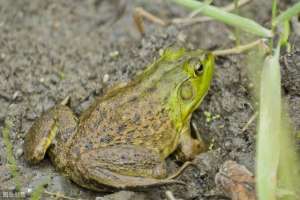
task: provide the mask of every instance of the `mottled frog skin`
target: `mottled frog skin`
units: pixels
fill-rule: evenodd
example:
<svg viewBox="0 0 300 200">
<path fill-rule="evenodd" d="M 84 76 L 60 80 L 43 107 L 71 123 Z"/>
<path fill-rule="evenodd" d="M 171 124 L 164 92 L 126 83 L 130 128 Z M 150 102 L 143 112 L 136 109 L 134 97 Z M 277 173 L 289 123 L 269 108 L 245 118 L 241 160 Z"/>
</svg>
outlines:
<svg viewBox="0 0 300 200">
<path fill-rule="evenodd" d="M 121 189 L 135 189 L 180 182 L 167 177 L 165 159 L 176 150 L 177 157 L 183 160 L 190 160 L 204 149 L 202 143 L 190 136 L 190 120 L 192 112 L 199 107 L 210 86 L 214 68 L 214 59 L 212 55 L 199 50 L 187 52 L 183 49 L 167 49 L 158 60 L 149 66 L 131 82 L 119 85 L 109 90 L 105 96 L 98 98 L 78 119 L 65 102 L 57 105 L 47 111 L 35 121 L 25 138 L 24 149 L 25 157 L 28 162 L 35 164 L 42 160 L 47 152 L 55 167 L 80 186 L 97 191 L 111 191 Z"/>
</svg>

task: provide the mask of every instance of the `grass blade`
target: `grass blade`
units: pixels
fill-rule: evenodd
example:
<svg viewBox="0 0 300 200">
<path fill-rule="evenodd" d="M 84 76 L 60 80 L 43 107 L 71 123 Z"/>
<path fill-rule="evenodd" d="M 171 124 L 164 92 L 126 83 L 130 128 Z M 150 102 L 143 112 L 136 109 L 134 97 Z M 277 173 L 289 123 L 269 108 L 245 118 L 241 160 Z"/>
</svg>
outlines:
<svg viewBox="0 0 300 200">
<path fill-rule="evenodd" d="M 172 0 L 175 2 L 190 9 L 195 10 L 201 8 L 201 13 L 214 19 L 243 30 L 250 33 L 263 37 L 272 37 L 272 32 L 269 30 L 260 25 L 254 21 L 225 11 L 216 7 L 203 3 L 193 0 Z"/>
<path fill-rule="evenodd" d="M 20 181 L 19 177 L 20 177 L 18 170 L 17 163 L 14 156 L 13 151 L 13 146 L 10 140 L 10 132 L 12 127 L 12 123 L 10 120 L 6 119 L 4 125 L 2 132 L 3 137 L 3 141 L 5 145 L 5 149 L 10 172 L 14 180 L 17 192 L 18 191 L 20 191 L 21 184 Z"/>
<path fill-rule="evenodd" d="M 300 13 L 300 2 L 297 3 L 290 8 L 285 11 L 278 16 L 273 22 L 273 26 L 277 25 L 286 21 L 289 21 L 291 18 L 299 13 Z"/>
<path fill-rule="evenodd" d="M 31 196 L 30 200 L 38 200 L 42 199 L 42 196 L 45 189 L 45 185 L 46 187 L 50 181 L 50 178 L 48 177 L 40 183 L 34 190 L 31 195 Z"/>
<path fill-rule="evenodd" d="M 257 167 L 256 167 L 258 199 L 276 200 L 277 174 L 280 156 L 280 138 L 279 140 L 281 121 L 281 84 L 280 75 L 279 54 L 280 52 L 279 47 L 276 50 L 275 55 L 267 57 L 264 64 L 261 75 L 260 90 L 260 104 L 259 119 L 257 145 Z"/>
<path fill-rule="evenodd" d="M 282 112 L 283 114 L 281 123 L 280 146 L 280 159 L 278 171 L 278 180 L 277 195 L 278 199 L 283 200 L 291 200 L 300 199 L 300 182 L 299 184 L 300 174 L 299 156 L 297 153 L 295 145 L 294 140 L 295 135 L 291 134 L 293 133 L 292 129 L 292 124 L 287 112 Z M 287 109 L 282 110 L 286 111 Z"/>
<path fill-rule="evenodd" d="M 281 80 L 279 59 L 280 49 L 280 43 L 279 43 L 274 55 L 266 58 L 261 74 L 260 89 L 259 97 L 260 101 L 259 120 L 257 141 L 256 182 L 258 199 L 262 200 L 266 199 L 271 200 L 289 200 L 300 199 L 300 185 L 299 181 L 300 177 L 299 159 L 293 141 L 292 126 L 289 119 L 287 109 L 284 110 L 281 95 Z"/>
</svg>

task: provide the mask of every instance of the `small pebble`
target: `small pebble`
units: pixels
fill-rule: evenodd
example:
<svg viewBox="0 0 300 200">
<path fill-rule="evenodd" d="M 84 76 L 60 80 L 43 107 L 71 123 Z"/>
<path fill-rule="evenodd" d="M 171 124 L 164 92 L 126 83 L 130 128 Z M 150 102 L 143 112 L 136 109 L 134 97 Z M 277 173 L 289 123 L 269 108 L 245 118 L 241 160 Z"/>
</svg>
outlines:
<svg viewBox="0 0 300 200">
<path fill-rule="evenodd" d="M 111 58 L 115 58 L 119 56 L 119 52 L 117 51 L 112 51 L 114 52 L 110 52 L 109 55 Z"/>
<path fill-rule="evenodd" d="M 229 160 L 224 163 L 223 163 L 215 177 L 215 182 L 217 186 L 217 188 L 223 192 L 226 196 L 233 200 L 256 200 L 255 183 L 255 178 L 253 174 L 244 166 L 239 164 L 234 161 Z"/>
<path fill-rule="evenodd" d="M 177 37 L 177 40 L 181 42 L 186 42 L 187 36 L 188 35 L 183 34 L 185 33 L 180 32 Z"/>
<path fill-rule="evenodd" d="M 231 146 L 231 142 L 230 141 L 226 141 L 224 144 L 224 146 L 229 147 Z"/>
<path fill-rule="evenodd" d="M 16 91 L 13 95 L 12 99 L 15 100 L 19 99 L 20 101 L 20 98 L 22 95 L 20 91 Z"/>
<path fill-rule="evenodd" d="M 103 76 L 103 82 L 106 83 L 108 82 L 110 77 L 108 76 L 110 75 L 106 74 Z"/>
<path fill-rule="evenodd" d="M 32 192 L 32 188 L 28 188 L 26 192 L 27 194 L 31 194 Z"/>
<path fill-rule="evenodd" d="M 89 80 L 93 80 L 97 78 L 97 75 L 94 73 L 88 73 L 88 78 Z"/>
<path fill-rule="evenodd" d="M 1 58 L 2 59 L 3 59 L 7 56 L 3 53 L 2 52 L 0 56 Z"/>
<path fill-rule="evenodd" d="M 18 157 L 18 158 L 22 156 L 23 154 L 23 149 L 22 148 L 18 148 L 16 151 L 16 157 Z"/>
<path fill-rule="evenodd" d="M 159 55 L 162 56 L 164 52 L 164 49 L 159 49 Z"/>
<path fill-rule="evenodd" d="M 60 81 L 60 79 L 58 75 L 54 74 L 52 74 L 51 76 L 50 74 L 50 79 L 51 83 L 55 85 L 56 84 Z"/>
<path fill-rule="evenodd" d="M 15 191 L 16 190 L 16 186 L 14 185 L 10 186 L 8 188 L 9 191 Z"/>
</svg>

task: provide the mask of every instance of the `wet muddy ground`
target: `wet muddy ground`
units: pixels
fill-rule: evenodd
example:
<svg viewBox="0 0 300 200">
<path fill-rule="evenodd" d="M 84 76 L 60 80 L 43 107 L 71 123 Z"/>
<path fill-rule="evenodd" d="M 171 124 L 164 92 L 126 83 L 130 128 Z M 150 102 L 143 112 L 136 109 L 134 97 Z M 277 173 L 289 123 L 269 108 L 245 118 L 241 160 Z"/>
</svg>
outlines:
<svg viewBox="0 0 300 200">
<path fill-rule="evenodd" d="M 27 191 L 48 180 L 45 190 L 49 193 L 58 193 L 77 199 L 92 199 L 105 195 L 82 189 L 58 173 L 47 158 L 38 165 L 30 166 L 25 162 L 22 147 L 26 133 L 36 118 L 43 112 L 67 96 L 71 97 L 71 107 L 78 115 L 87 108 L 96 97 L 102 95 L 111 85 L 129 80 L 159 56 L 159 51 L 171 45 L 183 46 L 189 49 L 224 49 L 234 45 L 232 29 L 216 22 L 208 22 L 187 26 L 173 26 L 163 27 L 146 21 L 145 36 L 141 37 L 133 23 L 132 14 L 135 7 L 140 6 L 165 19 L 186 16 L 189 12 L 179 6 L 161 0 L 149 1 L 138 0 L 120 2 L 127 5 L 125 11 L 117 0 L 113 1 L 89 0 L 83 1 L 68 0 L 64 1 L 56 0 L 0 0 L 0 131 L 3 127 L 5 120 L 11 121 L 13 125 L 9 132 L 20 175 L 22 190 Z M 125 192 L 103 197 L 103 199 L 166 199 L 165 191 L 170 190 L 176 198 L 189 199 L 227 199 L 215 185 L 214 178 L 220 166 L 227 160 L 233 160 L 245 166 L 253 173 L 255 164 L 255 122 L 243 130 L 246 124 L 254 114 L 257 104 L 252 93 L 253 84 L 247 75 L 247 56 L 243 54 L 236 56 L 218 57 L 216 70 L 211 89 L 200 108 L 194 113 L 192 120 L 196 127 L 210 147 L 209 151 L 198 156 L 195 161 L 198 167 L 189 167 L 178 179 L 186 182 L 188 186 L 165 186 L 135 193 Z M 291 34 L 292 53 L 282 53 L 282 86 L 291 116 L 298 132 L 300 128 L 300 44 L 299 35 Z M 241 13 L 256 20 L 266 26 L 270 20 L 271 1 L 262 2 L 257 0 L 242 8 Z M 8 169 L 6 152 L 1 133 L 0 136 L 0 190 L 15 190 L 15 184 Z M 180 166 L 171 155 L 167 162 L 171 170 Z M 207 120 L 207 112 L 217 117 L 211 121 Z M 244 42 L 250 41 L 248 36 L 243 34 Z M 220 5 L 226 5 L 227 1 L 220 1 Z M 55 197 L 44 194 L 45 199 Z"/>
</svg>

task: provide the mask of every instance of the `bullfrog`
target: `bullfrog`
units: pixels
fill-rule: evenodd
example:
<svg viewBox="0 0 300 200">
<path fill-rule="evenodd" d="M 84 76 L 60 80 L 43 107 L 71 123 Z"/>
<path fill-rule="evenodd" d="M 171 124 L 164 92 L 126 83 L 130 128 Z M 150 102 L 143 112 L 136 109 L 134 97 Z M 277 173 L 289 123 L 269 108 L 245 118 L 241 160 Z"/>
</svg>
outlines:
<svg viewBox="0 0 300 200">
<path fill-rule="evenodd" d="M 97 191 L 111 191 L 123 189 L 140 189 L 167 184 L 180 183 L 174 176 L 167 176 L 165 159 L 174 152 L 180 160 L 187 162 L 192 159 L 204 149 L 204 144 L 191 136 L 190 123 L 192 113 L 198 108 L 209 89 L 214 71 L 214 58 L 212 54 L 200 50 L 188 51 L 184 49 L 167 48 L 164 53 L 131 81 L 125 84 L 120 84 L 108 90 L 106 94 L 97 98 L 79 118 L 75 116 L 66 101 L 59 103 L 45 112 L 35 121 L 25 137 L 24 148 L 25 159 L 31 164 L 35 164 L 42 160 L 46 153 L 55 167 L 74 182 L 85 188 Z"/>
</svg>

